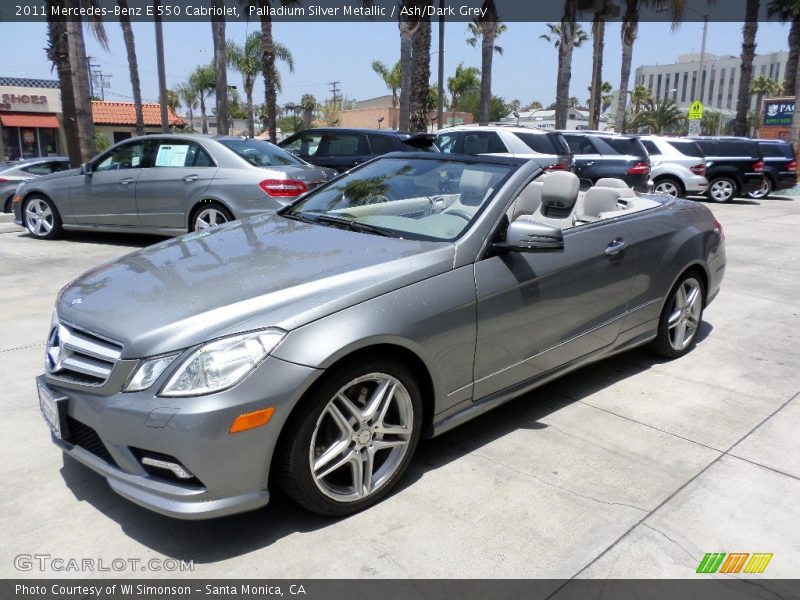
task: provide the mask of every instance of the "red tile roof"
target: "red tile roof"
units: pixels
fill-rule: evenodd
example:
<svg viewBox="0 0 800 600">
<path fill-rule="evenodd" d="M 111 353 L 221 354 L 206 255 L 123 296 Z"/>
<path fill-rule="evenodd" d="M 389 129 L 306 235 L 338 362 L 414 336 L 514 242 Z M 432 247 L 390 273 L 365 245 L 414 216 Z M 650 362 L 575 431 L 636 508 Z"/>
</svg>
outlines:
<svg viewBox="0 0 800 600">
<path fill-rule="evenodd" d="M 136 122 L 134 103 L 129 102 L 92 101 L 93 123 L 100 125 L 126 125 L 135 126 Z M 160 105 L 156 103 L 143 103 L 143 116 L 145 126 L 160 126 L 161 122 L 160 113 Z M 170 126 L 180 126 L 185 125 L 184 120 L 168 108 L 168 117 Z"/>
</svg>

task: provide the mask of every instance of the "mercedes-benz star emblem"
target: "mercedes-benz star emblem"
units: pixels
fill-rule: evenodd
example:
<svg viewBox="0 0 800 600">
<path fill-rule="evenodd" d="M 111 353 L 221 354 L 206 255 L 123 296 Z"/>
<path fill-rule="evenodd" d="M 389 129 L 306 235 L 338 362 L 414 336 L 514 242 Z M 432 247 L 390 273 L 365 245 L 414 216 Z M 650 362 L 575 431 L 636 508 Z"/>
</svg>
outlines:
<svg viewBox="0 0 800 600">
<path fill-rule="evenodd" d="M 53 328 L 48 339 L 48 343 L 47 347 L 46 356 L 47 367 L 50 372 L 55 372 L 61 369 L 64 356 L 63 339 L 62 327 L 56 324 Z"/>
</svg>

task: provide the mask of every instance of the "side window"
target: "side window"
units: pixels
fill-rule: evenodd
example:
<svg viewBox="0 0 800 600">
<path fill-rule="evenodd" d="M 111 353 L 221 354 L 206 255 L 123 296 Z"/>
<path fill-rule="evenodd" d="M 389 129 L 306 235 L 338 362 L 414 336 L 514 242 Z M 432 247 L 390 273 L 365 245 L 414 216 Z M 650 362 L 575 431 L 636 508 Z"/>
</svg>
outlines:
<svg viewBox="0 0 800 600">
<path fill-rule="evenodd" d="M 327 156 L 355 156 L 369 154 L 366 147 L 366 141 L 362 135 L 354 134 L 346 134 L 332 133 L 328 135 Z"/>
<path fill-rule="evenodd" d="M 463 142 L 463 134 L 455 133 L 443 133 L 438 135 L 437 138 L 436 143 L 442 153 L 449 154 L 460 153 Z"/>
<path fill-rule="evenodd" d="M 588 138 L 581 136 L 563 135 L 573 154 L 597 154 L 597 150 Z"/>
<path fill-rule="evenodd" d="M 654 142 L 649 140 L 640 140 L 642 144 L 645 148 L 650 156 L 657 156 L 662 154 Z"/>
<path fill-rule="evenodd" d="M 468 154 L 505 153 L 509 151 L 496 132 L 469 132 L 464 135 L 463 149 L 463 153 Z"/>
<path fill-rule="evenodd" d="M 301 134 L 289 143 L 286 145 L 282 146 L 283 149 L 297 156 L 304 157 L 311 157 L 315 156 L 320 146 L 322 138 L 322 134 Z"/>
<path fill-rule="evenodd" d="M 179 167 L 204 167 L 213 166 L 213 162 L 205 150 L 195 143 L 181 140 L 174 141 L 164 140 L 160 140 L 156 142 L 153 163 L 153 167 L 158 168 Z"/>
<path fill-rule="evenodd" d="M 142 168 L 146 150 L 146 142 L 142 141 L 133 143 L 125 144 L 114 149 L 108 154 L 101 158 L 93 170 L 98 172 L 112 170 L 119 170 L 137 168 Z"/>
<path fill-rule="evenodd" d="M 368 137 L 370 145 L 372 150 L 372 154 L 382 155 L 394 151 L 396 149 L 390 138 L 386 136 L 374 134 L 370 134 Z"/>
<path fill-rule="evenodd" d="M 56 161 L 52 163 L 52 172 L 56 172 L 65 171 L 70 169 L 70 163 L 67 161 Z"/>
<path fill-rule="evenodd" d="M 21 169 L 23 171 L 29 173 L 33 175 L 45 175 L 54 172 L 52 168 L 53 163 L 45 162 L 41 163 L 37 163 Z"/>
</svg>

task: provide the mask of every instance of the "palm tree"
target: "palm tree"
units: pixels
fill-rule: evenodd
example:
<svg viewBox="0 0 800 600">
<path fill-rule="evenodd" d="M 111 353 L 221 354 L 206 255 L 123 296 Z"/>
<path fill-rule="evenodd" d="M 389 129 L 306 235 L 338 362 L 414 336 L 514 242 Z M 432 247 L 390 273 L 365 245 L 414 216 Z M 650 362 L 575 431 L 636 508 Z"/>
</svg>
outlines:
<svg viewBox="0 0 800 600">
<path fill-rule="evenodd" d="M 651 99 L 647 103 L 644 109 L 635 116 L 633 120 L 633 126 L 637 128 L 645 127 L 649 129 L 651 134 L 660 134 L 678 130 L 683 124 L 685 118 L 677 104 L 671 99 L 665 98 L 657 103 Z"/>
<path fill-rule="evenodd" d="M 794 94 L 798 62 L 800 55 L 800 1 L 796 0 L 770 0 L 768 5 L 767 12 L 770 17 L 777 17 L 782 21 L 791 23 L 788 39 L 789 54 L 786 65 L 786 73 L 783 86 L 783 93 L 790 95 Z"/>
<path fill-rule="evenodd" d="M 576 24 L 577 14 L 577 0 L 565 0 L 563 13 L 561 22 L 559 26 L 547 24 L 551 35 L 545 34 L 539 37 L 553 42 L 558 51 L 558 62 L 555 113 L 555 125 L 557 129 L 564 129 L 567 122 L 569 91 L 571 76 L 571 68 L 573 49 L 588 38 L 584 32 L 582 40 L 580 34 L 581 28 Z M 559 36 L 557 41 L 551 40 L 551 36 L 555 37 L 557 29 Z"/>
<path fill-rule="evenodd" d="M 428 127 L 428 112 L 427 105 L 430 82 L 431 19 L 426 16 L 421 19 L 413 36 L 412 47 L 411 77 L 410 86 L 409 119 L 409 130 L 426 132 Z"/>
<path fill-rule="evenodd" d="M 135 129 L 136 135 L 144 135 L 145 131 L 143 114 L 141 90 L 137 59 L 133 32 L 130 19 L 128 12 L 128 5 L 127 0 L 117 0 L 117 4 L 120 8 L 120 15 L 119 19 L 125 44 L 128 63 L 133 96 L 136 122 Z"/>
<path fill-rule="evenodd" d="M 633 46 L 638 33 L 639 7 L 649 5 L 658 8 L 665 8 L 671 12 L 673 30 L 680 23 L 687 0 L 625 0 L 625 10 L 623 14 L 621 31 L 622 53 L 621 70 L 618 103 L 615 120 L 615 131 L 625 132 L 623 125 L 626 118 L 626 112 L 628 91 L 632 59 Z"/>
<path fill-rule="evenodd" d="M 649 89 L 643 85 L 636 85 L 631 95 L 631 102 L 633 109 L 633 114 L 636 115 L 641 111 L 642 106 L 652 101 L 652 95 Z"/>
<path fill-rule="evenodd" d="M 311 127 L 313 122 L 314 112 L 318 105 L 316 98 L 311 94 L 305 93 L 301 98 L 300 105 L 302 108 L 303 118 L 306 124 L 306 127 Z"/>
<path fill-rule="evenodd" d="M 410 116 L 411 74 L 412 64 L 413 42 L 413 37 L 416 30 L 419 25 L 419 21 L 414 21 L 406 16 L 399 16 L 398 25 L 400 33 L 400 70 L 399 129 L 408 131 Z M 401 5 L 406 8 L 415 3 L 415 0 L 401 0 Z"/>
<path fill-rule="evenodd" d="M 477 93 L 480 91 L 480 71 L 475 67 L 465 67 L 461 62 L 457 67 L 453 76 L 447 79 L 447 88 L 451 95 L 451 103 L 450 108 L 453 115 L 453 124 L 455 124 L 455 113 L 457 109 L 458 99 L 466 95 Z"/>
<path fill-rule="evenodd" d="M 594 14 L 592 26 L 593 52 L 592 74 L 591 79 L 589 105 L 589 129 L 598 129 L 601 109 L 602 95 L 602 70 L 606 17 L 607 19 L 611 0 L 596 0 L 595 4 L 596 8 Z"/>
<path fill-rule="evenodd" d="M 743 35 L 740 74 L 740 85 L 738 93 L 736 115 L 733 126 L 733 135 L 742 136 L 748 134 L 747 119 L 750 102 L 750 88 L 753 70 L 753 61 L 755 53 L 758 24 L 758 14 L 760 6 L 760 0 L 746 0 L 745 21 L 742 31 Z"/>
<path fill-rule="evenodd" d="M 213 64 L 197 66 L 189 78 L 189 85 L 194 89 L 197 94 L 199 102 L 201 114 L 201 133 L 208 134 L 208 122 L 205 102 L 208 97 L 215 87 L 215 77 Z"/>
<path fill-rule="evenodd" d="M 226 25 L 224 16 L 214 16 L 211 21 L 214 56 L 213 62 L 216 98 L 216 106 L 217 134 L 222 135 L 228 135 L 230 122 L 229 115 L 227 73 L 227 61 L 225 31 Z M 224 0 L 211 0 L 215 9 L 224 9 Z"/>
<path fill-rule="evenodd" d="M 499 21 L 494 0 L 484 0 L 482 7 L 484 17 L 479 21 L 469 22 L 469 29 L 470 37 L 466 40 L 469 45 L 476 47 L 479 41 L 481 45 L 481 74 L 479 124 L 489 124 L 489 110 L 491 99 L 492 64 L 494 52 L 503 55 L 503 48 L 495 44 L 496 38 L 506 31 L 507 27 Z"/>
<path fill-rule="evenodd" d="M 764 75 L 760 75 L 753 79 L 750 88 L 751 94 L 756 96 L 756 105 L 755 114 L 759 116 L 762 114 L 762 106 L 765 95 L 777 95 L 781 93 L 782 87 L 781 83 Z"/>
<path fill-rule="evenodd" d="M 390 128 L 397 129 L 396 114 L 399 98 L 399 91 L 401 83 L 401 66 L 399 60 L 391 70 L 381 61 L 373 61 L 372 66 L 372 70 L 382 78 L 386 86 L 391 91 L 392 101 L 392 110 Z"/>
<path fill-rule="evenodd" d="M 189 119 L 190 129 L 193 129 L 193 112 L 198 104 L 198 92 L 191 84 L 185 83 L 178 86 L 177 91 L 181 104 L 187 108 Z"/>
<path fill-rule="evenodd" d="M 614 99 L 613 91 L 613 87 L 609 81 L 604 81 L 601 87 L 601 104 L 602 112 L 605 113 L 611 105 Z"/>
<path fill-rule="evenodd" d="M 553 45 L 557 49 L 559 48 L 561 40 L 561 24 L 546 23 L 549 32 L 545 34 L 542 34 L 538 37 L 545 40 Z M 576 23 L 574 40 L 573 44 L 574 48 L 579 48 L 584 42 L 588 41 L 589 36 L 580 23 Z"/>
<path fill-rule="evenodd" d="M 253 90 L 255 82 L 261 70 L 262 51 L 261 46 L 261 33 L 253 30 L 246 38 L 243 46 L 237 44 L 231 40 L 227 40 L 226 51 L 228 61 L 232 68 L 242 75 L 246 101 L 248 136 L 253 138 L 255 134 L 255 123 L 253 103 Z M 278 42 L 274 42 L 275 57 L 287 63 L 289 68 L 293 73 L 294 67 L 293 57 L 288 48 Z M 275 87 L 279 87 L 278 82 Z"/>
<path fill-rule="evenodd" d="M 61 92 L 63 124 L 67 146 L 67 151 L 72 166 L 77 167 L 82 161 L 80 146 L 78 142 L 78 134 L 75 116 L 76 112 L 75 99 L 72 87 L 71 67 L 66 26 L 66 21 L 54 18 L 54 9 L 63 7 L 63 0 L 48 0 L 47 10 L 48 44 L 46 50 L 47 56 L 57 73 Z"/>
</svg>

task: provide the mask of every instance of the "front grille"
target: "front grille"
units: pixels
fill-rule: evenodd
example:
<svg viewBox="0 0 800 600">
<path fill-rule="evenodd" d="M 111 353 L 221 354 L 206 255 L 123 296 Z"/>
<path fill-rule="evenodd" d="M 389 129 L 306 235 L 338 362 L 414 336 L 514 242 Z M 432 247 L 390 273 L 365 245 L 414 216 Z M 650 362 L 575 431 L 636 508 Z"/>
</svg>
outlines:
<svg viewBox="0 0 800 600">
<path fill-rule="evenodd" d="M 68 416 L 67 418 L 68 436 L 66 440 L 70 443 L 84 449 L 113 466 L 117 466 L 114 460 L 104 444 L 94 429 L 75 419 Z"/>
<path fill-rule="evenodd" d="M 121 357 L 122 345 L 63 322 L 56 325 L 51 331 L 47 347 L 47 369 L 52 376 L 73 383 L 95 386 L 100 386 L 106 382 L 116 363 Z"/>
</svg>

